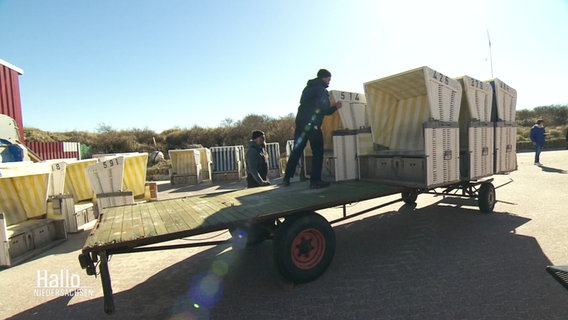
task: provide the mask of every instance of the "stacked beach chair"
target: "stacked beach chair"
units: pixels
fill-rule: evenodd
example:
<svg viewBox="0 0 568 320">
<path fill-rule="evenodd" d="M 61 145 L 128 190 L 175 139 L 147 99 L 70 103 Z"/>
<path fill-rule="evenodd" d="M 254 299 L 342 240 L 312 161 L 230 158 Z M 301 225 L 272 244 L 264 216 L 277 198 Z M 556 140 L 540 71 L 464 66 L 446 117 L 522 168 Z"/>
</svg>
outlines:
<svg viewBox="0 0 568 320">
<path fill-rule="evenodd" d="M 459 145 L 459 128 L 458 119 L 461 105 L 462 87 L 458 81 L 427 67 L 423 67 L 366 83 L 364 83 L 375 151 L 361 158 L 361 178 L 392 184 L 420 188 L 429 188 L 449 184 L 460 180 Z"/>
</svg>

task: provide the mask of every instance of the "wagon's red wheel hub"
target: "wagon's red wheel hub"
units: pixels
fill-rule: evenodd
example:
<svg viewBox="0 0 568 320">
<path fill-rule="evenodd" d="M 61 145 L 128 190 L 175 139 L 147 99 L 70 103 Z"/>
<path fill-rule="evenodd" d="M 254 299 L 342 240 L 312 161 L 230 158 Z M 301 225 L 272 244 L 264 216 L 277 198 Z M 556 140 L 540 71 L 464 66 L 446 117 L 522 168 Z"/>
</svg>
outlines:
<svg viewBox="0 0 568 320">
<path fill-rule="evenodd" d="M 292 247 L 292 261 L 299 269 L 310 269 L 318 265 L 325 253 L 325 239 L 323 234 L 317 229 L 309 228 L 311 229 L 306 229 L 299 233 L 294 239 Z"/>
</svg>

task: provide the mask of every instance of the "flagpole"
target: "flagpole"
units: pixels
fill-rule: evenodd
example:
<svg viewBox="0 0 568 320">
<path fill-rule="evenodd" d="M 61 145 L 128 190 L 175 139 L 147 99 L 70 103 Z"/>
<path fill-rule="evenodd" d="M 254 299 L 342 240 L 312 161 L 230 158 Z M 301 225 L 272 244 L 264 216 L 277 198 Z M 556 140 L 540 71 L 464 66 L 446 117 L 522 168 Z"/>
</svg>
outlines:
<svg viewBox="0 0 568 320">
<path fill-rule="evenodd" d="M 487 29 L 488 44 L 489 48 L 490 60 L 491 74 L 491 78 L 493 78 L 493 70 L 492 57 L 491 42 L 489 32 Z"/>
</svg>

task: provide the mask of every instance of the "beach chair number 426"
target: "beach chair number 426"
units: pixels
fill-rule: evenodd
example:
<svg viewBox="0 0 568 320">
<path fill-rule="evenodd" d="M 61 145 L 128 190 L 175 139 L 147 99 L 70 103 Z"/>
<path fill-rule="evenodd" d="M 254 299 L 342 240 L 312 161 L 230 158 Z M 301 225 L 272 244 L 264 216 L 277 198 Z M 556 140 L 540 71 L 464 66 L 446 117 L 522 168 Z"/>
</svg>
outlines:
<svg viewBox="0 0 568 320">
<path fill-rule="evenodd" d="M 432 78 L 443 83 L 447 85 L 449 84 L 449 78 L 447 76 L 440 73 L 436 71 L 434 71 L 433 76 Z"/>
</svg>

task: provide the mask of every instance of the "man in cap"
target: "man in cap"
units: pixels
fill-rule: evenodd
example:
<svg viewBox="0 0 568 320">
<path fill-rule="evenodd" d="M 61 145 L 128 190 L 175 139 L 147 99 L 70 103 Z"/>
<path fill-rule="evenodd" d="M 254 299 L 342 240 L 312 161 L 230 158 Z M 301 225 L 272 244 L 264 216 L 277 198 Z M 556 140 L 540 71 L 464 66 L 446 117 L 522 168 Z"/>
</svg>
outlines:
<svg viewBox="0 0 568 320">
<path fill-rule="evenodd" d="M 249 141 L 246 156 L 247 180 L 247 185 L 249 188 L 261 186 L 270 185 L 270 183 L 267 179 L 268 169 L 268 160 L 267 162 L 268 155 L 265 148 L 265 133 L 259 130 L 252 131 L 252 137 Z"/>
<path fill-rule="evenodd" d="M 298 110 L 295 121 L 294 146 L 286 167 L 285 174 L 283 180 L 283 185 L 288 186 L 297 166 L 299 160 L 308 141 L 309 140 L 313 155 L 310 179 L 310 188 L 320 188 L 328 186 L 330 184 L 321 180 L 321 173 L 323 165 L 324 142 L 321 127 L 324 115 L 330 115 L 342 106 L 339 101 L 333 106 L 331 106 L 327 89 L 331 79 L 331 73 L 325 69 L 320 69 L 317 74 L 316 78 L 308 80 L 307 84 L 302 93 Z"/>
</svg>

